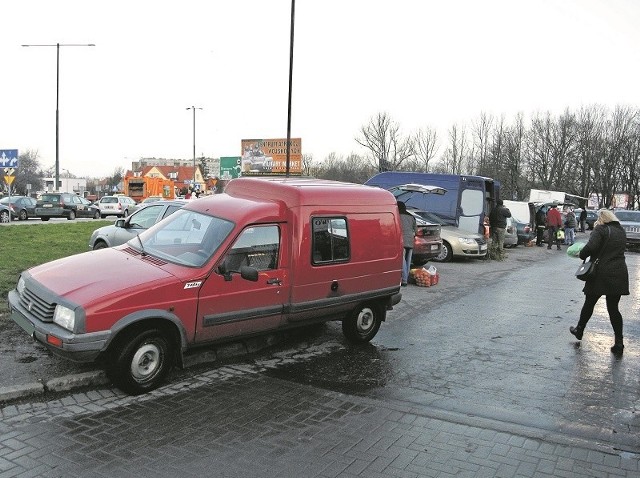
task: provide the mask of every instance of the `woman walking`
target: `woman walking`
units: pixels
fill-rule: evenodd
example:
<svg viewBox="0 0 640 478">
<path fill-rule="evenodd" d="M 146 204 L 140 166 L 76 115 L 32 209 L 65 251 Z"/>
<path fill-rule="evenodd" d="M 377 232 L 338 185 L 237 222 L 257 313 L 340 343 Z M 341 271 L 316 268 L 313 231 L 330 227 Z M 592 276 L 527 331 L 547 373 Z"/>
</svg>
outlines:
<svg viewBox="0 0 640 478">
<path fill-rule="evenodd" d="M 588 257 L 592 260 L 599 259 L 596 271 L 595 277 L 586 281 L 583 290 L 585 297 L 585 301 L 581 310 L 579 321 L 576 327 L 570 327 L 570 332 L 580 341 L 586 326 L 593 313 L 594 308 L 601 295 L 606 295 L 606 306 L 615 337 L 615 342 L 610 351 L 615 354 L 622 354 L 624 348 L 623 341 L 623 319 L 618 307 L 622 295 L 629 295 L 629 277 L 624 254 L 626 242 L 626 234 L 614 213 L 606 209 L 601 209 L 588 242 L 580 252 L 579 257 L 584 260 Z"/>
</svg>

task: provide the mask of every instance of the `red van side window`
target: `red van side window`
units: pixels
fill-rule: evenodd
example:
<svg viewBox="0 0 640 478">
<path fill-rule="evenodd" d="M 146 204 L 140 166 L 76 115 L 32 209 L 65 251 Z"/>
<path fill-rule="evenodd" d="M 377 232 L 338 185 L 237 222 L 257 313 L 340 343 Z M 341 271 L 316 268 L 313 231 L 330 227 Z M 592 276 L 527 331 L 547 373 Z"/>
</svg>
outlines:
<svg viewBox="0 0 640 478">
<path fill-rule="evenodd" d="M 312 263 L 316 265 L 348 261 L 350 257 L 349 237 L 346 218 L 314 217 L 312 220 Z"/>
</svg>

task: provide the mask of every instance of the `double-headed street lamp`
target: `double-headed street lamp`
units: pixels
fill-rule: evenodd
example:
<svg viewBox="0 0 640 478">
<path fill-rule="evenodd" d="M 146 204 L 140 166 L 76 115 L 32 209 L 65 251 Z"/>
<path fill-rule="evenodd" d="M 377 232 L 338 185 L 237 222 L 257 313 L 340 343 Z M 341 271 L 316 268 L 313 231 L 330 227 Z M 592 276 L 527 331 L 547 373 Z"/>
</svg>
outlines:
<svg viewBox="0 0 640 478">
<path fill-rule="evenodd" d="M 58 43 L 54 44 L 23 44 L 22 47 L 56 47 L 56 134 L 56 149 L 55 178 L 54 191 L 58 190 L 60 164 L 59 163 L 59 67 L 60 47 L 94 47 L 96 44 L 65 44 Z"/>
<path fill-rule="evenodd" d="M 196 110 L 204 110 L 200 107 L 191 106 L 186 108 L 186 110 L 193 110 L 193 168 L 194 166 L 193 175 L 193 184 L 192 188 L 195 193 L 196 175 L 196 143 L 195 139 L 196 131 Z"/>
</svg>

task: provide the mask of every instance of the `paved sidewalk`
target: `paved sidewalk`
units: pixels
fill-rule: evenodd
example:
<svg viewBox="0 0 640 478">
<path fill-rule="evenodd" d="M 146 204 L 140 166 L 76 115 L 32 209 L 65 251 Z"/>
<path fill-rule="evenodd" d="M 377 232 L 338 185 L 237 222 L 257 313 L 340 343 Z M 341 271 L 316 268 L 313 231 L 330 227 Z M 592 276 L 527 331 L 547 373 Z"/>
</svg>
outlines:
<svg viewBox="0 0 640 478">
<path fill-rule="evenodd" d="M 4 407 L 0 412 L 0 477 L 36 476 L 95 477 L 172 477 L 176 476 L 249 477 L 479 477 L 640 477 L 638 454 L 613 452 L 588 441 L 577 440 L 525 427 L 514 426 L 454 413 L 446 413 L 331 392 L 268 377 L 251 367 L 223 367 L 163 388 L 145 396 L 130 397 L 105 389 L 72 395 L 57 401 Z"/>
</svg>

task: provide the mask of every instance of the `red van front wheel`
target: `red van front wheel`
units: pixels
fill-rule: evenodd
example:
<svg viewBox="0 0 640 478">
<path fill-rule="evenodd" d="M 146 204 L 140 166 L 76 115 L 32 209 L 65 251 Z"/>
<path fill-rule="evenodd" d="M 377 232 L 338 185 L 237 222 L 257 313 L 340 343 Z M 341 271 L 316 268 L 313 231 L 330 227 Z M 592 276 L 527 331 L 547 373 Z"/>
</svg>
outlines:
<svg viewBox="0 0 640 478">
<path fill-rule="evenodd" d="M 112 357 L 112 361 L 107 374 L 117 387 L 130 394 L 136 395 L 153 390 L 163 383 L 174 364 L 174 351 L 166 335 L 158 329 L 150 329 L 130 336 L 115 348 Z"/>
<path fill-rule="evenodd" d="M 383 310 L 379 305 L 368 303 L 357 307 L 352 312 L 349 317 L 342 321 L 342 325 L 343 333 L 348 340 L 355 343 L 362 343 L 370 341 L 377 333 L 382 321 Z"/>
</svg>

